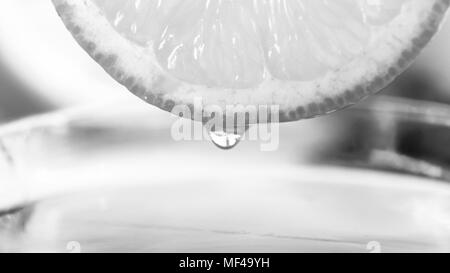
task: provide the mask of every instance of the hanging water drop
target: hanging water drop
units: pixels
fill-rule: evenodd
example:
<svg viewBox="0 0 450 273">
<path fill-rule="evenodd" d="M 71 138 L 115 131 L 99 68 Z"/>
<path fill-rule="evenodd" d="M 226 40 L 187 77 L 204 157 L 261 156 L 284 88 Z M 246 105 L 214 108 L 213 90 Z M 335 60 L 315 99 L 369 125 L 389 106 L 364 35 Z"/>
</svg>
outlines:
<svg viewBox="0 0 450 273">
<path fill-rule="evenodd" d="M 211 140 L 215 145 L 221 149 L 228 150 L 229 150 L 237 146 L 241 140 L 242 139 L 242 135 L 233 133 L 229 133 L 222 131 L 210 131 L 209 133 Z"/>
<path fill-rule="evenodd" d="M 225 150 L 229 150 L 237 146 L 243 138 L 244 135 L 249 128 L 248 125 L 240 127 L 240 126 L 232 128 L 234 129 L 227 128 L 229 129 L 215 129 L 215 127 L 209 127 L 205 125 L 208 132 L 210 138 L 214 145 L 221 149 Z"/>
</svg>

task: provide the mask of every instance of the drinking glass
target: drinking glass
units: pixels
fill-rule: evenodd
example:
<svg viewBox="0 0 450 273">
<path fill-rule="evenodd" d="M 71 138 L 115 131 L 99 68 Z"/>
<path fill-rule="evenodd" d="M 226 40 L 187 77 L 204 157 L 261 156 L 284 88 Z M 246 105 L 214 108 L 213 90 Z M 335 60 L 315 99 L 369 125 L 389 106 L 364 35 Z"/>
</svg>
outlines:
<svg viewBox="0 0 450 273">
<path fill-rule="evenodd" d="M 280 125 L 278 150 L 268 152 L 261 151 L 261 141 L 244 140 L 232 150 L 220 150 L 208 140 L 177 141 L 173 138 L 172 127 L 178 118 L 137 101 L 117 101 L 59 111 L 29 118 L 5 125 L 0 130 L 0 251 L 9 252 L 239 252 L 446 252 L 450 251 L 450 185 L 448 181 L 448 159 L 445 149 L 449 135 L 449 110 L 447 105 L 383 95 L 351 109 L 327 117 Z"/>
</svg>

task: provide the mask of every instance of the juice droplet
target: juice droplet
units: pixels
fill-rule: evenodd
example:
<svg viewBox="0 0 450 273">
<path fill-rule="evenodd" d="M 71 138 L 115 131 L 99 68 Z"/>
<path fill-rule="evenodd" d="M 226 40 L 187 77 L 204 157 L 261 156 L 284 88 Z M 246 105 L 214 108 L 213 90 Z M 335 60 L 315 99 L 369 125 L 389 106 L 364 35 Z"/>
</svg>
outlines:
<svg viewBox="0 0 450 273">
<path fill-rule="evenodd" d="M 225 150 L 229 150 L 237 146 L 241 140 L 243 136 L 239 134 L 229 133 L 222 131 L 210 131 L 209 134 L 212 141 L 215 145 L 221 149 Z"/>
</svg>

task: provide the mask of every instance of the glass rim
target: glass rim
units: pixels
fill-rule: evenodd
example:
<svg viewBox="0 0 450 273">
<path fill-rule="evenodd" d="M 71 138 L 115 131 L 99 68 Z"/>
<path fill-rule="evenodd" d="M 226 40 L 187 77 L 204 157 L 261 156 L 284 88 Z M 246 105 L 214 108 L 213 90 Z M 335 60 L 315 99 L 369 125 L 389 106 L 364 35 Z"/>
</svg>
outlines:
<svg viewBox="0 0 450 273">
<path fill-rule="evenodd" d="M 57 128 L 68 125 L 72 121 L 82 118 L 87 118 L 89 122 L 89 113 L 97 112 L 101 108 L 109 109 L 111 105 L 117 106 L 117 101 L 105 103 L 88 105 L 76 106 L 51 112 L 25 118 L 5 124 L 0 126 L 0 171 L 5 157 L 5 151 L 2 147 L 4 138 L 9 136 L 26 134 L 35 129 Z M 404 158 L 398 153 L 386 151 L 378 151 L 378 156 L 385 157 L 392 157 L 396 160 L 407 160 L 405 167 L 393 165 L 388 169 L 376 165 L 370 162 L 363 166 L 343 166 L 337 162 L 326 162 L 331 166 L 344 171 L 349 169 L 356 170 L 360 169 L 384 173 L 397 173 L 400 175 L 409 175 L 427 180 L 431 180 L 437 182 L 433 185 L 440 185 L 446 188 L 450 187 L 450 171 L 443 166 L 435 165 L 425 161 L 415 160 L 411 158 Z M 448 126 L 445 115 L 448 111 L 450 118 L 450 107 L 437 103 L 424 102 L 425 105 L 412 105 L 410 100 L 394 98 L 382 98 L 381 104 L 372 103 L 367 106 L 357 106 L 350 111 L 370 111 L 379 112 L 383 115 L 387 114 L 396 116 L 398 115 L 405 116 L 405 113 L 410 108 L 415 114 L 411 116 L 406 115 L 410 119 L 421 124 L 442 125 Z M 119 103 L 133 113 L 139 114 L 143 111 L 149 111 L 153 114 L 161 116 L 166 121 L 171 115 L 161 110 L 143 105 L 137 108 L 133 105 Z M 415 166 L 422 166 L 424 170 L 414 170 Z M 400 105 L 407 105 L 402 109 L 396 106 Z M 322 166 L 321 164 L 312 162 L 312 165 Z M 430 110 L 428 107 L 432 104 L 435 108 Z M 415 103 L 422 103 L 419 101 L 412 101 Z M 428 167 L 431 171 L 425 171 Z M 100 116 L 100 121 L 104 118 Z M 0 207 L 5 207 L 1 203 Z"/>
</svg>

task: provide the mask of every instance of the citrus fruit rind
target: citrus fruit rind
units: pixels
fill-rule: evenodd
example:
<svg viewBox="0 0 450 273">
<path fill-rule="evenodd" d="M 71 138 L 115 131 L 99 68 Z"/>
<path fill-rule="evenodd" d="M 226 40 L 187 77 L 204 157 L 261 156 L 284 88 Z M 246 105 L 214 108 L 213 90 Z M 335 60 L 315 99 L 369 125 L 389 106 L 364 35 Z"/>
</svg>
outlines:
<svg viewBox="0 0 450 273">
<path fill-rule="evenodd" d="M 195 100 L 201 99 L 205 112 L 208 105 L 216 105 L 224 108 L 229 105 L 258 106 L 278 105 L 280 111 L 279 122 L 291 121 L 309 118 L 332 112 L 353 104 L 385 87 L 409 66 L 438 30 L 441 22 L 450 4 L 450 0 L 406 0 L 398 14 L 382 27 L 376 28 L 365 48 L 354 57 L 321 75 L 315 78 L 306 80 L 291 80 L 273 76 L 271 72 L 264 69 L 262 80 L 251 86 L 217 86 L 187 81 L 171 73 L 159 63 L 157 53 L 151 41 L 145 46 L 133 41 L 117 31 L 108 19 L 104 11 L 96 4 L 95 0 L 52 0 L 59 15 L 76 40 L 92 58 L 96 61 L 116 80 L 136 95 L 147 102 L 169 112 L 177 105 L 186 105 L 192 108 Z"/>
</svg>

